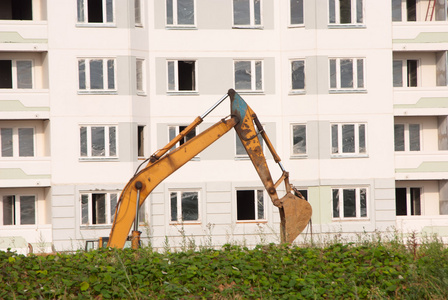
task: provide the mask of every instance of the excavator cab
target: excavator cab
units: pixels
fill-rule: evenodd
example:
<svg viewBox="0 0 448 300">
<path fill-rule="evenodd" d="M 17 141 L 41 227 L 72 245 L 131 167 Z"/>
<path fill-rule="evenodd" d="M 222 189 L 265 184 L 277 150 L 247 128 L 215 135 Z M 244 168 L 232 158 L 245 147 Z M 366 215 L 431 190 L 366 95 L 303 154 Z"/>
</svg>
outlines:
<svg viewBox="0 0 448 300">
<path fill-rule="evenodd" d="M 133 223 L 134 227 L 131 237 L 132 248 L 138 248 L 140 237 L 138 229 L 138 209 L 157 185 L 186 163 L 233 128 L 240 139 L 274 205 L 278 207 L 281 220 L 280 229 L 281 243 L 292 243 L 295 239 L 305 228 L 311 219 L 312 209 L 309 203 L 289 182 L 289 173 L 284 169 L 280 159 L 255 113 L 240 96 L 231 88 L 217 103 L 196 119 L 164 147 L 158 150 L 145 161 L 147 165 L 135 173 L 122 192 L 116 209 L 114 222 L 112 227 L 107 245 L 109 247 L 123 248 L 127 239 Z M 229 96 L 231 103 L 231 114 L 173 150 L 173 147 L 199 125 L 207 115 Z M 260 140 L 263 139 L 274 159 L 283 172 L 281 176 L 274 184 L 266 160 Z M 280 198 L 277 193 L 277 188 L 283 181 L 285 185 L 286 194 Z"/>
</svg>

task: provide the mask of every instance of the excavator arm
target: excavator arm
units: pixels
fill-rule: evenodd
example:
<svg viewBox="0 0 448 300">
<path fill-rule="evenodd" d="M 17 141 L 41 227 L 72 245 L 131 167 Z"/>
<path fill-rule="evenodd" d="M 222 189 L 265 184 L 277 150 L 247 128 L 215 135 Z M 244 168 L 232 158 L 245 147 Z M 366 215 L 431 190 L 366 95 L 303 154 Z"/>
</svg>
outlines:
<svg viewBox="0 0 448 300">
<path fill-rule="evenodd" d="M 256 115 L 243 99 L 232 89 L 203 115 L 198 117 L 183 131 L 163 148 L 155 152 L 149 159 L 148 164 L 129 181 L 122 192 L 116 209 L 114 222 L 110 234 L 107 247 L 123 248 L 133 223 L 134 223 L 133 238 L 133 247 L 137 247 L 139 238 L 136 218 L 138 210 L 150 193 L 166 178 L 233 128 L 235 129 L 271 199 L 274 205 L 279 208 L 281 219 L 281 242 L 292 242 L 307 225 L 311 217 L 311 207 L 307 201 L 296 196 L 291 193 L 292 188 L 288 180 L 288 173 L 284 170 L 279 158 L 267 135 L 264 131 Z M 170 151 L 174 145 L 201 123 L 210 112 L 229 96 L 231 100 L 231 116 L 223 119 L 175 149 Z M 283 172 L 281 178 L 274 184 L 260 143 L 259 136 L 263 138 L 274 159 L 280 166 Z M 285 182 L 287 194 L 279 200 L 276 189 L 281 181 Z"/>
</svg>

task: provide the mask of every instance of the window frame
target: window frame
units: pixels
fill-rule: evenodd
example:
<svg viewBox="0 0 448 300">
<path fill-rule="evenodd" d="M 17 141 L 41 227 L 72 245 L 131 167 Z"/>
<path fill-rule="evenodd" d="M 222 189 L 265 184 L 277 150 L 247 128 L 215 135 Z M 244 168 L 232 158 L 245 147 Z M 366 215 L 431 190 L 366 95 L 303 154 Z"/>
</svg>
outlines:
<svg viewBox="0 0 448 300">
<path fill-rule="evenodd" d="M 1 217 L 0 227 L 19 226 L 34 226 L 38 224 L 38 207 L 37 203 L 38 199 L 37 195 L 32 193 L 5 193 L 0 194 L 0 219 Z M 33 223 L 26 224 L 22 224 L 22 197 L 34 197 L 34 205 L 33 209 L 34 209 Z M 4 214 L 5 216 L 4 207 L 4 198 L 12 196 L 14 200 L 12 211 L 11 210 L 12 216 L 12 224 L 5 224 Z"/>
<path fill-rule="evenodd" d="M 303 27 L 305 26 L 305 11 L 304 6 L 305 6 L 304 2 L 306 2 L 303 0 L 290 0 L 289 3 L 289 10 L 288 27 L 292 28 Z M 300 23 L 292 23 L 292 19 L 293 11 L 292 1 L 297 1 L 299 6 L 301 5 L 301 14 L 302 22 Z"/>
<path fill-rule="evenodd" d="M 167 29 L 196 29 L 197 27 L 197 19 L 196 21 L 197 15 L 196 11 L 197 9 L 196 0 L 192 0 L 193 2 L 193 24 L 179 24 L 178 7 L 178 2 L 182 0 L 165 0 L 165 25 Z M 167 5 L 168 1 L 172 1 L 172 17 L 173 23 L 171 24 L 168 23 L 168 14 Z"/>
<path fill-rule="evenodd" d="M 328 0 L 328 28 L 332 28 L 351 27 L 364 28 L 366 27 L 365 20 L 365 0 L 348 0 L 351 4 L 351 12 L 350 17 L 352 21 L 350 23 L 341 23 L 340 2 L 345 0 Z M 362 22 L 358 22 L 358 1 L 360 1 L 362 6 Z M 332 11 L 332 2 L 334 2 L 334 22 L 332 22 L 331 9 Z"/>
<path fill-rule="evenodd" d="M 80 227 L 85 227 L 112 226 L 113 222 L 114 215 L 116 211 L 116 206 L 118 203 L 120 195 L 120 191 L 100 191 L 96 192 L 92 191 L 79 191 L 80 215 Z M 105 195 L 105 223 L 97 223 L 93 224 L 93 195 L 98 193 L 98 195 L 103 194 Z M 84 222 L 83 203 L 83 196 L 88 196 L 87 201 L 88 199 L 87 206 L 87 223 Z M 116 195 L 116 199 L 115 208 L 113 209 L 114 213 L 112 215 L 112 208 L 113 206 L 111 202 L 112 200 L 111 195 Z"/>
<path fill-rule="evenodd" d="M 36 157 L 36 126 L 26 126 L 22 127 L 16 126 L 6 126 L 0 125 L 0 159 L 10 159 L 25 158 L 23 159 Z M 20 138 L 19 133 L 20 129 L 32 129 L 33 133 L 32 134 L 32 149 L 33 155 L 20 155 Z M 2 129 L 12 129 L 12 156 L 3 156 L 3 144 Z"/>
<path fill-rule="evenodd" d="M 294 58 L 296 59 L 291 59 L 289 60 L 290 72 L 290 87 L 289 85 L 290 92 L 288 93 L 293 94 L 305 94 L 306 92 L 306 62 L 304 58 Z M 293 73 L 294 71 L 293 66 L 295 62 L 302 62 L 303 64 L 303 88 L 301 89 L 294 89 Z"/>
<path fill-rule="evenodd" d="M 339 158 L 358 157 L 363 158 L 368 157 L 368 147 L 369 149 L 368 140 L 368 129 L 367 122 L 331 122 L 330 125 L 330 154 L 332 158 Z M 347 125 L 354 125 L 354 146 L 355 152 L 343 152 L 344 148 L 343 137 L 343 131 L 342 126 Z M 360 152 L 360 137 L 359 132 L 360 126 L 364 126 L 364 142 L 365 152 Z M 338 138 L 337 142 L 338 152 L 334 152 L 333 137 L 333 126 L 337 125 L 337 138 Z"/>
<path fill-rule="evenodd" d="M 79 132 L 80 136 L 79 141 L 79 160 L 83 161 L 84 160 L 117 160 L 119 157 L 119 141 L 118 124 L 79 124 Z M 105 156 L 92 156 L 92 127 L 104 127 L 104 146 Z M 110 130 L 111 126 L 115 128 L 115 155 L 110 155 L 110 147 L 111 149 L 110 140 Z M 82 128 L 86 128 L 86 155 L 82 155 Z"/>
<path fill-rule="evenodd" d="M 370 211 L 369 207 L 370 205 L 369 188 L 366 186 L 357 186 L 349 187 L 331 187 L 331 216 L 333 221 L 368 220 L 370 219 Z M 352 216 L 345 217 L 344 204 L 344 190 L 355 190 L 355 217 L 350 217 Z M 361 190 L 365 190 L 365 216 L 362 216 L 361 205 Z M 339 201 L 337 206 L 338 210 L 339 216 L 335 216 L 335 211 L 334 211 L 336 207 L 334 201 L 334 190 L 338 190 Z"/>
<path fill-rule="evenodd" d="M 5 90 L 5 91 L 16 90 L 31 90 L 35 88 L 35 76 L 34 72 L 35 68 L 34 60 L 32 59 L 0 59 L 2 61 L 10 61 L 11 63 L 11 84 L 12 84 L 11 88 L 0 88 L 0 91 Z M 19 77 L 17 63 L 20 62 L 27 62 L 31 63 L 30 71 L 31 87 L 19 87 L 20 82 Z"/>
<path fill-rule="evenodd" d="M 421 186 L 408 186 L 404 187 L 396 187 L 395 190 L 395 199 L 396 213 L 396 217 L 415 217 L 424 216 L 423 210 L 424 206 L 424 188 Z M 398 209 L 397 200 L 397 190 L 399 189 L 405 189 L 406 191 L 406 214 L 400 214 L 399 216 L 397 209 Z M 415 199 L 413 199 L 412 190 L 414 189 L 418 189 L 420 194 L 419 195 L 419 205 L 418 209 L 419 213 L 415 213 Z"/>
<path fill-rule="evenodd" d="M 423 130 L 422 123 L 394 123 L 394 152 L 405 153 L 412 153 L 424 151 L 422 149 L 422 136 Z M 412 126 L 413 125 L 417 125 L 419 126 L 418 135 L 419 138 L 418 143 L 419 149 L 417 150 L 411 150 L 411 131 L 410 126 Z M 397 150 L 397 134 L 395 130 L 395 126 L 399 126 L 397 125 L 402 125 L 403 127 L 403 150 Z"/>
<path fill-rule="evenodd" d="M 198 63 L 197 59 L 167 59 L 167 65 L 166 63 L 167 71 L 167 94 L 170 95 L 194 94 L 198 94 Z M 193 76 L 194 84 L 194 89 L 190 90 L 180 90 L 179 87 L 179 69 L 178 65 L 179 61 L 186 62 L 194 62 L 194 78 Z M 170 89 L 170 63 L 173 63 L 174 78 L 174 89 Z"/>
<path fill-rule="evenodd" d="M 145 155 L 145 131 L 146 125 L 137 125 L 137 155 L 138 159 L 144 159 Z"/>
<path fill-rule="evenodd" d="M 136 58 L 136 91 L 137 95 L 146 95 L 146 76 L 145 59 L 143 58 Z M 139 71 L 141 75 L 139 76 Z"/>
<path fill-rule="evenodd" d="M 329 93 L 367 93 L 366 78 L 366 57 L 329 57 Z M 342 87 L 342 81 L 341 60 L 352 60 L 352 81 L 353 87 Z M 360 79 L 358 69 L 358 64 L 361 59 L 362 63 L 362 85 L 360 88 L 359 83 Z M 336 82 L 335 81 L 336 86 L 334 88 L 332 85 L 332 61 L 335 61 L 335 74 L 334 74 Z"/>
<path fill-rule="evenodd" d="M 88 22 L 88 0 L 77 0 L 76 21 L 76 26 L 79 27 L 116 27 L 116 5 L 115 0 L 102 0 L 102 15 L 103 19 L 102 22 Z M 107 2 L 110 1 L 112 8 L 112 21 L 107 21 Z M 82 5 L 82 17 L 80 11 Z"/>
<path fill-rule="evenodd" d="M 237 188 L 235 191 L 235 219 L 236 223 L 267 223 L 268 219 L 267 214 L 267 205 L 266 201 L 267 201 L 264 188 L 246 188 L 240 187 L 242 188 Z M 238 192 L 240 191 L 253 191 L 254 193 L 254 219 L 238 219 Z M 259 215 L 258 200 L 258 195 L 262 195 L 263 213 L 262 211 L 263 215 L 261 219 Z"/>
<path fill-rule="evenodd" d="M 395 75 L 393 72 L 393 88 L 413 88 L 420 87 L 421 85 L 421 78 L 422 80 L 421 71 L 421 60 L 419 59 L 393 59 L 393 65 L 397 62 L 401 62 L 401 86 L 395 85 L 394 78 L 395 80 Z M 415 77 L 416 83 L 415 85 L 411 85 L 411 75 L 409 67 L 409 62 L 412 62 L 410 61 L 416 62 L 416 72 Z M 393 71 L 394 73 L 394 69 L 393 67 Z"/>
<path fill-rule="evenodd" d="M 169 208 L 169 212 L 168 216 L 170 225 L 183 224 L 201 224 L 201 216 L 202 218 L 201 209 L 201 189 L 193 188 L 183 188 L 179 189 L 169 189 L 168 195 L 169 199 L 168 202 Z M 197 220 L 182 220 L 182 195 L 185 193 L 197 193 L 197 213 L 198 215 Z M 171 196 L 173 193 L 177 193 L 176 204 L 176 220 L 172 220 L 172 201 Z"/>
<path fill-rule="evenodd" d="M 117 86 L 117 61 L 115 57 L 80 57 L 77 59 L 78 65 L 78 89 L 77 87 L 78 94 L 117 94 L 118 91 Z M 101 89 L 92 88 L 91 73 L 90 69 L 91 61 L 102 61 L 102 70 L 103 88 Z M 113 62 L 113 86 L 114 86 L 111 90 L 109 87 L 109 69 L 108 64 L 109 60 Z M 81 88 L 81 72 L 80 67 L 81 61 L 84 61 L 84 88 Z"/>
<path fill-rule="evenodd" d="M 264 94 L 264 59 L 234 59 L 233 64 L 233 75 L 234 79 L 233 82 L 234 88 L 238 93 L 243 94 Z M 236 73 L 237 69 L 236 64 L 239 62 L 250 62 L 251 75 L 250 89 L 237 89 Z M 257 90 L 257 75 L 259 75 L 261 83 L 261 88 Z M 257 63 L 261 63 L 261 68 L 260 73 L 262 74 L 257 74 Z"/>
<path fill-rule="evenodd" d="M 296 158 L 300 158 L 307 157 L 308 153 L 307 154 L 308 149 L 307 144 L 307 135 L 308 137 L 307 130 L 307 124 L 305 123 L 292 123 L 290 126 L 291 133 L 290 138 L 291 144 L 290 149 L 291 157 Z M 305 152 L 303 153 L 295 153 L 294 150 L 294 145 L 295 147 L 294 140 L 294 127 L 297 126 L 304 126 L 305 128 Z"/>
<path fill-rule="evenodd" d="M 234 140 L 235 142 L 234 151 L 235 159 L 238 160 L 245 160 L 250 159 L 249 155 L 248 155 L 242 142 L 235 130 L 234 134 L 235 138 Z M 261 143 L 263 153 L 266 153 L 266 149 L 265 142 L 262 136 L 258 130 L 259 129 L 255 127 L 256 133 L 257 131 L 257 136 L 259 139 L 260 145 Z M 238 148 L 242 148 L 243 151 L 244 149 L 244 153 L 238 153 Z M 262 123 L 263 130 L 265 130 L 265 124 Z"/>
<path fill-rule="evenodd" d="M 232 28 L 235 29 L 262 29 L 264 25 L 263 24 L 263 1 L 261 0 L 246 0 L 249 1 L 249 24 L 235 24 L 235 6 L 234 1 L 239 1 L 237 0 L 233 0 L 232 3 Z M 255 24 L 255 1 L 259 1 L 260 3 L 260 24 Z"/>
</svg>

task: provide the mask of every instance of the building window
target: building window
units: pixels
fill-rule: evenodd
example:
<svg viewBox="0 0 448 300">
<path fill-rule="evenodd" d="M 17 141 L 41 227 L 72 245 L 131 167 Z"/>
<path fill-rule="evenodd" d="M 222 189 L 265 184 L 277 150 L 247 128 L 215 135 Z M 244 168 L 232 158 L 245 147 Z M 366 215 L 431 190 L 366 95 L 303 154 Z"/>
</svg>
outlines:
<svg viewBox="0 0 448 300">
<path fill-rule="evenodd" d="M 181 92 L 196 91 L 196 61 L 172 60 L 168 60 L 167 64 L 168 70 L 168 92 Z"/>
<path fill-rule="evenodd" d="M 333 188 L 332 191 L 333 219 L 359 218 L 368 218 L 367 199 L 367 188 Z"/>
<path fill-rule="evenodd" d="M 91 225 L 112 224 L 114 220 L 118 197 L 118 193 L 81 193 L 81 225 Z"/>
<path fill-rule="evenodd" d="M 300 124 L 294 124 L 290 127 L 292 127 L 292 155 L 295 156 L 305 155 L 307 153 L 306 144 L 306 125 Z"/>
<path fill-rule="evenodd" d="M 33 64 L 31 60 L 0 60 L 0 89 L 33 89 Z"/>
<path fill-rule="evenodd" d="M 265 212 L 264 195 L 263 190 L 237 190 L 236 194 L 237 208 L 237 220 L 240 221 L 261 220 L 265 220 Z"/>
<path fill-rule="evenodd" d="M 420 151 L 420 137 L 421 129 L 420 124 L 395 124 L 394 127 L 395 147 L 395 151 Z"/>
<path fill-rule="evenodd" d="M 138 27 L 142 27 L 142 14 L 141 16 L 142 8 L 141 4 L 142 6 L 141 0 L 134 0 L 134 18 L 135 26 Z"/>
<path fill-rule="evenodd" d="M 114 7 L 113 0 L 77 0 L 77 19 L 78 23 L 93 23 L 112 24 L 114 21 Z"/>
<path fill-rule="evenodd" d="M 0 20 L 32 20 L 32 0 L 11 0 L 9 1 L 0 1 Z"/>
<path fill-rule="evenodd" d="M 404 86 L 409 87 L 418 87 L 418 78 L 419 60 L 393 60 L 393 87 L 402 87 Z"/>
<path fill-rule="evenodd" d="M 99 92 L 114 91 L 116 90 L 115 77 L 116 79 L 115 70 L 115 66 L 116 64 L 115 59 L 105 58 L 94 58 L 90 59 L 78 59 L 79 83 L 79 91 L 88 91 L 92 92 L 99 91 Z"/>
<path fill-rule="evenodd" d="M 137 129 L 137 136 L 138 146 L 137 150 L 138 154 L 138 157 L 144 157 L 144 130 L 145 126 L 138 126 Z"/>
<path fill-rule="evenodd" d="M 235 133 L 235 154 L 237 158 L 249 158 L 249 157 L 245 148 L 241 140 L 236 132 Z M 261 146 L 262 151 L 264 152 L 264 140 L 261 135 L 257 128 L 255 128 L 255 129 L 257 136 L 258 139 Z M 264 127 L 264 124 L 261 125 Z"/>
<path fill-rule="evenodd" d="M 405 188 L 395 188 L 396 204 L 396 216 L 406 216 L 421 215 L 421 188 L 415 187 L 409 187 Z"/>
<path fill-rule="evenodd" d="M 177 136 L 184 130 L 188 127 L 186 126 L 170 126 L 168 127 L 169 141 L 170 141 L 174 139 Z M 194 128 L 175 145 L 171 150 L 173 150 L 178 147 L 182 145 L 191 139 L 196 136 L 196 128 Z"/>
<path fill-rule="evenodd" d="M 1 157 L 34 157 L 34 128 L 0 128 L 1 142 Z"/>
<path fill-rule="evenodd" d="M 195 0 L 166 0 L 166 22 L 167 26 L 195 26 Z"/>
<path fill-rule="evenodd" d="M 86 125 L 88 126 L 80 126 L 80 157 L 103 158 L 112 158 L 117 157 L 117 126 Z"/>
<path fill-rule="evenodd" d="M 330 89 L 335 90 L 357 90 L 365 88 L 364 77 L 364 58 L 336 58 L 329 60 L 330 64 Z"/>
<path fill-rule="evenodd" d="M 234 27 L 260 27 L 262 23 L 261 0 L 233 0 L 233 23 Z"/>
<path fill-rule="evenodd" d="M 259 92 L 263 91 L 263 62 L 260 60 L 239 60 L 234 62 L 234 79 L 235 89 L 241 92 L 248 91 L 252 91 Z"/>
<path fill-rule="evenodd" d="M 332 151 L 332 155 L 336 156 L 366 155 L 367 151 L 366 136 L 366 124 L 332 124 L 331 127 Z"/>
<path fill-rule="evenodd" d="M 290 0 L 290 25 L 294 26 L 295 25 L 303 25 L 304 23 L 304 5 L 303 0 Z"/>
<path fill-rule="evenodd" d="M 305 88 L 305 61 L 303 60 L 295 60 L 291 61 L 291 88 L 292 92 L 303 92 Z"/>
<path fill-rule="evenodd" d="M 170 194 L 171 218 L 171 222 L 180 222 L 199 221 L 199 191 L 171 191 Z"/>
<path fill-rule="evenodd" d="M 145 75 L 144 68 L 144 60 L 142 59 L 137 59 L 136 62 L 136 89 L 138 94 L 143 94 L 145 91 L 144 79 Z"/>
<path fill-rule="evenodd" d="M 436 1 L 431 0 L 427 1 L 407 0 L 392 0 L 392 21 L 396 22 L 400 22 L 404 20 L 408 22 L 423 21 L 446 21 L 447 15 L 447 4 L 446 0 Z"/>
<path fill-rule="evenodd" d="M 329 24 L 354 25 L 359 25 L 364 23 L 363 0 L 329 0 Z"/>
<path fill-rule="evenodd" d="M 3 211 L 0 215 L 3 220 L 1 224 L 4 225 L 31 225 L 36 224 L 36 197 L 33 195 L 2 195 L 2 204 L 0 208 Z"/>
</svg>

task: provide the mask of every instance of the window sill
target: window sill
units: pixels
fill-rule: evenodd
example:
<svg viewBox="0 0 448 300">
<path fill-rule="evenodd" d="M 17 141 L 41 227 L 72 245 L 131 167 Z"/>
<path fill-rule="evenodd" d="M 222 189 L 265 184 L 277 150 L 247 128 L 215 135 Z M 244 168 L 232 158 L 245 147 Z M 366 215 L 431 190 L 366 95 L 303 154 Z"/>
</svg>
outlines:
<svg viewBox="0 0 448 300">
<path fill-rule="evenodd" d="M 364 24 L 328 24 L 328 28 L 331 29 L 365 29 L 366 27 L 366 25 Z"/>
<path fill-rule="evenodd" d="M 235 161 L 245 161 L 250 160 L 250 157 L 248 156 L 236 156 L 235 159 Z"/>
<path fill-rule="evenodd" d="M 167 95 L 170 96 L 198 96 L 199 94 L 199 92 L 195 91 L 167 91 Z"/>
<path fill-rule="evenodd" d="M 246 95 L 250 94 L 263 95 L 264 93 L 264 91 L 259 91 L 243 90 L 235 90 L 237 93 L 242 94 L 246 94 Z"/>
<path fill-rule="evenodd" d="M 102 162 L 109 162 L 118 161 L 118 157 L 83 157 L 79 158 L 80 163 L 81 162 L 84 161 L 88 161 L 93 162 L 91 161 Z"/>
<path fill-rule="evenodd" d="M 331 158 L 339 159 L 350 158 L 369 158 L 369 155 L 365 154 L 351 154 L 347 155 L 345 154 L 341 154 L 337 155 L 333 154 L 332 153 Z"/>
<path fill-rule="evenodd" d="M 264 219 L 262 220 L 237 220 L 236 223 L 239 224 L 255 224 L 264 223 L 268 223 L 266 219 L 265 221 Z"/>
<path fill-rule="evenodd" d="M 196 25 L 166 25 L 165 29 L 166 28 L 168 30 L 196 30 L 198 29 Z"/>
<path fill-rule="evenodd" d="M 305 28 L 305 25 L 303 24 L 291 24 L 287 26 L 289 27 L 287 28 L 293 28 L 291 29 L 296 28 Z"/>
<path fill-rule="evenodd" d="M 306 91 L 304 90 L 293 90 L 289 92 L 289 95 L 305 95 L 306 93 Z"/>
<path fill-rule="evenodd" d="M 81 28 L 116 28 L 116 24 L 114 23 L 78 23 L 77 22 L 76 27 Z"/>
<path fill-rule="evenodd" d="M 200 225 L 203 223 L 200 221 L 188 221 L 180 222 L 174 221 L 176 222 L 170 221 L 169 225 L 176 226 L 193 225 Z"/>
<path fill-rule="evenodd" d="M 332 218 L 332 221 L 335 222 L 354 222 L 352 221 L 363 222 L 370 221 L 370 218 L 365 217 L 361 218 L 357 218 L 354 217 L 350 218 Z"/>
<path fill-rule="evenodd" d="M 147 93 L 143 91 L 139 91 L 135 93 L 137 94 L 135 95 L 140 96 L 147 96 Z"/>
<path fill-rule="evenodd" d="M 367 92 L 367 90 L 365 89 L 330 89 L 329 92 L 329 94 L 366 94 Z"/>
<path fill-rule="evenodd" d="M 263 30 L 264 28 L 264 26 L 260 25 L 255 26 L 251 25 L 234 25 L 233 24 L 232 29 L 250 29 Z"/>
<path fill-rule="evenodd" d="M 294 160 L 299 159 L 307 159 L 308 157 L 308 155 L 306 154 L 302 154 L 304 155 L 294 155 L 290 156 L 290 159 Z"/>
<path fill-rule="evenodd" d="M 118 92 L 115 90 L 111 91 L 103 90 L 94 91 L 96 90 L 89 90 L 81 91 L 83 90 L 78 90 L 78 95 L 118 95 Z"/>
<path fill-rule="evenodd" d="M 88 230 L 107 229 L 111 229 L 112 225 L 113 224 L 99 224 L 97 225 L 80 225 L 80 229 L 83 230 Z"/>
</svg>

